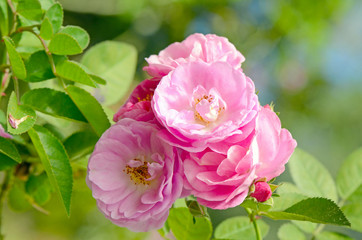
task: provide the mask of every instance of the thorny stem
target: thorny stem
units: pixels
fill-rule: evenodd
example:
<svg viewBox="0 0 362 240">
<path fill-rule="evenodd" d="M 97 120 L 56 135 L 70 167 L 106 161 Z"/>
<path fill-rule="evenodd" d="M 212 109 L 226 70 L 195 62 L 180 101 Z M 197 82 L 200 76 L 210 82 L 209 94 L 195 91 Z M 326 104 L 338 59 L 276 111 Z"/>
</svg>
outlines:
<svg viewBox="0 0 362 240">
<path fill-rule="evenodd" d="M 256 236 L 256 239 L 258 240 L 262 240 L 262 238 L 259 226 L 258 225 L 255 218 L 255 213 L 251 212 L 253 211 L 248 208 L 245 208 L 246 212 L 248 213 L 249 217 L 253 224 Z"/>
</svg>

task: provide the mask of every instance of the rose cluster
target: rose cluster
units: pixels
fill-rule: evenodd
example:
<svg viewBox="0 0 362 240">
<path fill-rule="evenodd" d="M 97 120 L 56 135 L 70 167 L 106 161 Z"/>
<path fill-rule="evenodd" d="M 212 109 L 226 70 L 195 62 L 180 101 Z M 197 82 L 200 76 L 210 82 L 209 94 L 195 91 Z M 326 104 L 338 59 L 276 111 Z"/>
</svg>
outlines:
<svg viewBox="0 0 362 240">
<path fill-rule="evenodd" d="M 182 42 L 173 43 L 157 55 L 153 55 L 146 59 L 149 65 L 143 68 L 152 77 L 143 81 L 136 87 L 127 101 L 114 116 L 115 124 L 103 134 L 96 146 L 88 165 L 87 183 L 90 188 L 99 208 L 106 217 L 119 226 L 126 227 L 134 231 L 144 231 L 161 228 L 168 216 L 169 209 L 177 198 L 194 195 L 200 204 L 215 209 L 227 209 L 241 204 L 250 193 L 250 187 L 257 182 L 270 180 L 284 172 L 284 167 L 296 146 L 296 142 L 288 130 L 282 128 L 279 118 L 268 105 L 260 106 L 253 81 L 244 74 L 240 64 L 246 59 L 226 38 L 214 35 L 193 34 Z M 257 199 L 265 199 L 259 194 L 253 193 Z"/>
</svg>

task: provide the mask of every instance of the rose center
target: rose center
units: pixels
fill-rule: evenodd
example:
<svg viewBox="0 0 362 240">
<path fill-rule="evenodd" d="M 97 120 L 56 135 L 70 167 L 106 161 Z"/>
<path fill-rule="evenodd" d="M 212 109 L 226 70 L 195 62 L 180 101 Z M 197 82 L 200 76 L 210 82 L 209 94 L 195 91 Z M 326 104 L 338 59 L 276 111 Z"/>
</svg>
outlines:
<svg viewBox="0 0 362 240">
<path fill-rule="evenodd" d="M 130 165 L 126 165 L 125 169 L 123 171 L 129 175 L 131 180 L 137 185 L 139 184 L 146 185 L 150 185 L 151 180 L 148 180 L 151 176 L 148 171 L 148 167 L 147 162 L 143 162 L 143 165 L 142 165 L 135 167 L 131 167 Z M 139 159 L 135 159 L 133 160 L 137 160 Z"/>
<path fill-rule="evenodd" d="M 204 123 L 208 124 L 217 120 L 222 111 L 226 109 L 225 108 L 218 98 L 210 94 L 211 95 L 203 95 L 202 97 L 194 99 L 195 104 L 194 109 L 195 107 L 194 113 L 195 111 L 195 118 L 196 120 L 200 120 Z"/>
</svg>

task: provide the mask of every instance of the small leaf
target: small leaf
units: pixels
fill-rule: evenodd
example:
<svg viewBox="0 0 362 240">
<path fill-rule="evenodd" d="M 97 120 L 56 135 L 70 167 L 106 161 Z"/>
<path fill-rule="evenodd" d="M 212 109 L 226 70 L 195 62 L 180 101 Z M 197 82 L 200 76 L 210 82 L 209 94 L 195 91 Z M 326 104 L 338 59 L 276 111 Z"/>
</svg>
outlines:
<svg viewBox="0 0 362 240">
<path fill-rule="evenodd" d="M 280 220 L 284 219 L 287 220 L 294 220 L 307 221 L 326 224 L 345 225 L 350 226 L 349 222 L 346 218 L 343 213 L 335 203 L 331 200 L 323 198 L 309 198 L 299 202 L 292 206 L 281 212 L 272 211 L 263 213 L 261 214 L 269 217 L 273 219 Z"/>
<path fill-rule="evenodd" d="M 14 144 L 10 141 L 9 140 L 2 137 L 0 137 L 0 153 L 4 154 L 5 155 L 17 163 L 21 163 L 22 161 L 19 153 Z"/>
<path fill-rule="evenodd" d="M 69 35 L 74 38 L 82 49 L 83 51 L 88 45 L 90 40 L 89 37 L 88 33 L 83 29 L 82 28 L 77 26 L 72 26 L 70 25 L 63 28 L 58 32 L 60 33 L 64 33 Z"/>
<path fill-rule="evenodd" d="M 362 182 L 362 148 L 359 148 L 359 149 L 355 151 L 350 155 L 347 158 L 343 163 L 341 167 L 337 176 L 337 185 L 338 191 L 340 195 L 343 199 L 348 199 L 351 194 L 353 193 L 361 186 Z"/>
<path fill-rule="evenodd" d="M 75 120 L 84 122 L 88 122 L 87 121 L 77 107 L 66 93 L 47 88 L 43 88 L 39 89 L 34 89 L 27 92 L 23 95 L 21 101 L 26 105 L 31 107 L 36 110 L 56 117 L 60 117 L 71 120 Z"/>
<path fill-rule="evenodd" d="M 52 70 L 47 54 L 42 50 L 43 51 L 38 51 L 32 54 L 26 62 L 25 64 L 27 73 L 27 78 L 23 80 L 29 82 L 37 82 L 44 81 L 50 79 L 55 78 L 54 74 L 53 74 Z"/>
<path fill-rule="evenodd" d="M 320 196 L 324 197 L 329 198 L 335 201 L 338 199 L 335 184 L 330 174 L 324 166 L 312 156 L 305 152 L 297 148 L 289 161 L 288 167 L 290 167 L 291 175 L 294 181 L 300 190 L 305 194 L 311 197 L 315 197 Z"/>
<path fill-rule="evenodd" d="M 96 75 L 87 73 L 89 74 L 89 75 L 93 80 L 95 82 L 99 84 L 104 85 L 106 84 L 106 81 L 102 78 Z"/>
<path fill-rule="evenodd" d="M 93 133 L 94 132 L 82 131 L 84 132 L 79 132 L 75 133 L 69 137 L 64 141 L 64 146 L 66 149 L 70 159 L 72 160 L 77 159 L 86 155 L 92 152 L 94 148 L 94 147 L 98 140 L 98 136 Z"/>
<path fill-rule="evenodd" d="M 305 240 L 306 238 L 305 236 L 297 227 L 290 223 L 286 223 L 281 226 L 278 231 L 278 236 L 280 240 L 291 240 L 289 239 L 298 240 Z"/>
<path fill-rule="evenodd" d="M 25 191 L 24 182 L 17 179 L 15 179 L 15 181 L 13 185 L 8 194 L 8 203 L 11 209 L 15 211 L 22 212 L 26 211 L 31 209 L 31 205 L 29 201 L 30 197 L 28 196 L 27 195 Z"/>
<path fill-rule="evenodd" d="M 96 87 L 92 79 L 86 72 L 78 62 L 66 60 L 64 61 L 60 61 L 60 62 L 56 64 L 56 71 L 59 76 L 65 79 L 72 81 L 81 83 L 92 87 Z"/>
<path fill-rule="evenodd" d="M 43 13 L 42 11 L 40 2 L 37 0 L 18 0 L 17 8 L 17 12 L 24 17 L 30 20 L 40 21 L 42 18 Z"/>
<path fill-rule="evenodd" d="M 208 213 L 207 212 L 207 207 L 201 205 L 195 200 L 186 200 L 186 204 L 191 214 L 196 217 L 209 217 Z"/>
<path fill-rule="evenodd" d="M 269 198 L 267 201 L 263 202 L 258 202 L 255 198 L 251 197 L 249 197 L 245 199 L 241 205 L 242 207 L 246 208 L 250 208 L 256 211 L 267 211 L 271 208 L 272 208 L 274 203 L 273 198 Z"/>
<path fill-rule="evenodd" d="M 62 201 L 68 215 L 70 215 L 70 209 L 72 190 L 73 181 L 72 170 L 69 159 L 62 143 L 55 137 L 46 129 L 42 127 L 36 125 L 31 129 L 29 131 L 29 135 L 40 158 L 42 162 L 50 182 L 60 197 Z"/>
<path fill-rule="evenodd" d="M 8 12 L 7 1 L 5 0 L 0 0 L 0 29 L 1 35 L 8 35 L 9 29 L 9 19 Z"/>
<path fill-rule="evenodd" d="M 137 50 L 131 45 L 124 43 L 112 41 L 105 41 L 94 46 L 85 53 L 81 61 L 91 72 L 98 75 L 106 80 L 107 84 L 100 87 L 101 96 L 105 98 L 104 105 L 110 105 L 115 103 L 124 97 L 129 92 L 129 88 L 133 80 L 137 62 Z"/>
<path fill-rule="evenodd" d="M 101 136 L 103 132 L 109 128 L 110 124 L 108 119 L 102 107 L 96 99 L 86 91 L 78 87 L 69 85 L 66 89 L 68 94 L 81 112 L 88 121 L 98 136 Z"/>
<path fill-rule="evenodd" d="M 59 3 L 55 3 L 49 8 L 45 14 L 45 18 L 46 16 L 48 18 L 50 22 L 52 27 L 53 33 L 57 33 L 60 29 L 62 25 L 63 21 L 63 11 L 62 7 Z"/>
<path fill-rule="evenodd" d="M 34 124 L 36 120 L 36 115 L 34 110 L 33 109 L 23 105 L 19 105 L 17 104 L 17 100 L 14 92 L 12 92 L 9 99 L 7 115 L 8 113 L 8 121 L 7 128 L 9 133 L 14 134 L 21 134 L 29 130 Z"/>
<path fill-rule="evenodd" d="M 67 34 L 57 32 L 59 33 L 54 34 L 50 41 L 49 46 L 49 51 L 52 53 L 60 55 L 74 55 L 82 53 L 83 50 L 77 41 L 71 36 Z"/>
<path fill-rule="evenodd" d="M 26 192 L 32 197 L 37 204 L 42 205 L 43 205 L 49 201 L 51 197 L 52 190 L 53 190 L 51 186 L 48 178 L 45 172 L 43 172 L 43 173 L 37 176 L 33 175 L 30 175 L 25 185 Z"/>
<path fill-rule="evenodd" d="M 42 22 L 41 25 L 40 31 L 40 35 L 43 39 L 47 40 L 51 39 L 51 38 L 53 34 L 53 28 L 50 21 L 48 17 L 45 17 Z"/>
<path fill-rule="evenodd" d="M 353 239 L 346 235 L 340 233 L 334 232 L 330 232 L 324 231 L 316 236 L 316 239 L 319 240 L 353 240 Z"/>
<path fill-rule="evenodd" d="M 362 217 L 361 219 L 362 213 L 362 206 L 361 202 L 355 202 L 346 205 L 342 207 L 342 209 L 346 216 L 350 220 L 351 224 L 351 228 L 357 231 L 362 232 Z"/>
<path fill-rule="evenodd" d="M 13 42 L 11 38 L 6 36 L 3 37 L 6 47 L 9 57 L 12 69 L 14 75 L 20 79 L 25 79 L 26 77 L 26 69 L 23 61 L 20 55 L 16 50 Z"/>
<path fill-rule="evenodd" d="M 208 240 L 211 238 L 212 232 L 212 226 L 210 220 L 207 218 L 202 217 L 202 218 L 197 217 L 193 217 L 187 208 L 174 208 L 170 210 L 168 221 L 169 226 L 173 233 L 176 238 L 182 240 L 182 239 L 193 240 L 204 240 L 202 239 Z"/>
<path fill-rule="evenodd" d="M 215 230 L 215 238 L 222 239 L 256 239 L 255 231 L 252 223 L 248 217 L 243 216 L 240 216 L 236 217 L 228 218 L 217 226 Z M 261 220 L 257 220 L 261 233 L 262 237 L 266 236 L 269 230 L 269 226 Z"/>
<path fill-rule="evenodd" d="M 40 3 L 43 10 L 47 11 L 55 2 L 55 0 L 39 0 Z"/>
</svg>

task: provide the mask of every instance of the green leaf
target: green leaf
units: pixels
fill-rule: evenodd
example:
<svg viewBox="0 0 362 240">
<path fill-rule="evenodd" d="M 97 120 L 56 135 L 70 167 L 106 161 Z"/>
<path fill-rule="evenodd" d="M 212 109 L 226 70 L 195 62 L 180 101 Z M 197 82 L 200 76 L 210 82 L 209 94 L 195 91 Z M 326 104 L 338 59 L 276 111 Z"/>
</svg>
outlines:
<svg viewBox="0 0 362 240">
<path fill-rule="evenodd" d="M 69 85 L 66 89 L 68 94 L 81 112 L 88 121 L 98 136 L 101 136 L 103 132 L 109 128 L 110 124 L 107 117 L 98 101 L 90 94 L 86 91 L 78 87 Z"/>
<path fill-rule="evenodd" d="M 362 185 L 360 185 L 356 190 L 356 191 L 351 194 L 348 198 L 347 200 L 353 202 L 362 202 Z"/>
<path fill-rule="evenodd" d="M 186 200 L 186 204 L 191 214 L 196 217 L 209 217 L 208 213 L 207 212 L 207 207 L 201 205 L 195 200 Z"/>
<path fill-rule="evenodd" d="M 174 208 L 170 210 L 168 221 L 169 226 L 173 233 L 176 239 L 183 240 L 204 240 L 202 239 L 208 240 L 212 237 L 212 227 L 211 223 L 209 219 L 204 217 L 201 218 L 197 217 L 193 217 L 187 208 Z"/>
<path fill-rule="evenodd" d="M 24 182 L 17 179 L 15 179 L 14 183 L 8 194 L 8 204 L 12 210 L 21 212 L 26 211 L 31 209 L 32 207 L 29 201 L 30 197 L 26 195 L 25 189 Z"/>
<path fill-rule="evenodd" d="M 317 226 L 317 224 L 315 223 L 303 221 L 298 221 L 292 220 L 292 223 L 295 225 L 301 230 L 307 233 L 313 233 Z"/>
<path fill-rule="evenodd" d="M 57 33 L 60 29 L 63 23 L 63 10 L 62 6 L 58 3 L 55 3 L 49 8 L 45 14 L 45 18 L 46 16 L 49 20 L 51 24 L 53 33 Z"/>
<path fill-rule="evenodd" d="M 289 239 L 298 240 L 305 240 L 306 238 L 304 234 L 294 225 L 290 223 L 286 223 L 281 226 L 278 231 L 278 236 L 280 240 L 291 240 Z"/>
<path fill-rule="evenodd" d="M 107 83 L 104 79 L 96 75 L 87 73 L 89 74 L 89 75 L 93 80 L 95 82 L 99 84 L 104 85 Z"/>
<path fill-rule="evenodd" d="M 25 79 L 26 77 L 26 69 L 23 61 L 20 55 L 16 50 L 13 42 L 11 38 L 6 36 L 3 37 L 6 47 L 9 57 L 12 69 L 14 75 L 20 79 Z"/>
<path fill-rule="evenodd" d="M 29 130 L 34 124 L 36 120 L 36 115 L 35 111 L 31 108 L 23 105 L 18 105 L 17 103 L 17 99 L 14 92 L 12 92 L 9 99 L 7 114 L 8 118 L 7 127 L 8 132 L 12 134 L 21 134 Z M 10 124 L 10 120 L 13 121 L 17 121 L 17 126 L 11 126 Z"/>
<path fill-rule="evenodd" d="M 115 103 L 121 99 L 129 92 L 129 88 L 133 80 L 137 62 L 137 52 L 134 46 L 125 43 L 112 41 L 105 41 L 94 46 L 87 51 L 82 58 L 81 63 L 86 66 L 89 70 L 105 79 L 107 83 L 105 86 L 101 86 L 100 89 L 101 94 L 104 98 L 104 105 L 110 105 Z"/>
<path fill-rule="evenodd" d="M 51 197 L 52 190 L 53 190 L 51 186 L 48 178 L 45 172 L 43 172 L 43 173 L 37 176 L 33 175 L 30 175 L 25 185 L 26 192 L 32 197 L 37 204 L 42 205 L 43 205 L 49 201 Z"/>
<path fill-rule="evenodd" d="M 346 216 L 350 220 L 351 224 L 351 228 L 357 231 L 362 232 L 362 206 L 361 202 L 355 202 L 346 205 L 342 207 L 342 209 Z"/>
<path fill-rule="evenodd" d="M 362 183 L 362 148 L 359 148 L 359 149 L 355 151 L 350 155 L 348 157 L 343 163 L 338 173 L 337 178 L 337 188 L 340 195 L 343 199 L 346 199 L 360 187 Z"/>
<path fill-rule="evenodd" d="M 289 161 L 289 166 L 291 173 L 291 175 L 294 181 L 303 194 L 305 194 L 311 197 L 315 197 L 319 196 L 329 198 L 335 201 L 338 199 L 335 184 L 330 174 L 324 166 L 311 155 L 297 148 Z"/>
<path fill-rule="evenodd" d="M 9 21 L 8 23 L 9 19 L 8 12 L 7 1 L 5 0 L 0 0 L 0 29 L 1 35 L 8 35 L 9 29 L 9 25 L 8 27 Z"/>
<path fill-rule="evenodd" d="M 46 129 L 42 127 L 36 125 L 31 129 L 29 131 L 29 135 L 40 158 L 42 162 L 48 177 L 53 187 L 59 195 L 62 201 L 68 215 L 70 215 L 70 208 L 72 191 L 73 179 L 72 174 L 72 170 L 69 159 L 62 143 L 55 137 Z"/>
<path fill-rule="evenodd" d="M 66 149 L 70 159 L 72 160 L 77 159 L 86 155 L 92 152 L 96 143 L 97 143 L 98 139 L 99 139 L 97 135 L 96 135 L 92 132 L 86 131 L 82 131 L 84 132 L 79 132 L 75 133 L 69 137 L 64 141 L 64 146 Z"/>
<path fill-rule="evenodd" d="M 55 2 L 54 0 L 39 0 L 40 3 L 43 10 L 47 11 Z"/>
<path fill-rule="evenodd" d="M 62 55 L 74 55 L 82 53 L 83 50 L 77 41 L 71 36 L 67 34 L 57 32 L 59 33 L 54 34 L 50 42 L 48 47 L 50 52 L 55 54 Z"/>
<path fill-rule="evenodd" d="M 37 0 L 18 0 L 17 11 L 19 14 L 26 18 L 30 20 L 40 21 L 42 19 L 43 13 L 40 2 Z"/>
<path fill-rule="evenodd" d="M 255 231 L 252 223 L 248 217 L 242 216 L 240 216 L 236 217 L 228 218 L 217 226 L 214 235 L 215 233 L 215 238 L 222 239 L 256 239 Z M 261 233 L 262 237 L 266 236 L 269 230 L 269 226 L 261 220 L 257 220 Z"/>
<path fill-rule="evenodd" d="M 346 235 L 340 233 L 334 232 L 330 232 L 324 231 L 316 236 L 316 239 L 319 240 L 353 240 L 353 239 Z"/>
<path fill-rule="evenodd" d="M 83 29 L 81 27 L 68 25 L 69 26 L 63 27 L 65 28 L 60 29 L 59 33 L 62 33 L 67 34 L 74 38 L 82 49 L 83 50 L 89 45 L 89 41 L 90 41 L 88 33 Z"/>
<path fill-rule="evenodd" d="M 53 34 L 53 28 L 50 21 L 48 17 L 45 17 L 42 22 L 41 24 L 40 31 L 40 35 L 43 39 L 47 40 L 51 39 L 51 38 Z"/>
<path fill-rule="evenodd" d="M 4 154 L 5 155 L 17 163 L 21 163 L 22 161 L 19 153 L 14 144 L 10 141 L 9 140 L 2 137 L 0 137 L 0 153 Z"/>
<path fill-rule="evenodd" d="M 24 104 L 29 106 L 38 111 L 57 117 L 59 117 L 71 120 L 75 120 L 84 122 L 88 122 L 87 121 L 77 107 L 66 93 L 58 91 L 48 88 L 42 88 L 38 89 L 34 89 L 27 92 L 23 95 L 21 100 Z"/>
<path fill-rule="evenodd" d="M 25 65 L 27 73 L 27 78 L 24 79 L 25 81 L 30 82 L 37 82 L 44 81 L 50 79 L 55 78 L 54 74 L 53 74 L 52 70 L 47 54 L 42 50 L 43 51 L 38 51 L 32 54 L 26 62 Z"/>
<path fill-rule="evenodd" d="M 280 220 L 284 219 L 287 220 L 294 220 L 307 221 L 326 224 L 345 225 L 350 226 L 349 222 L 346 218 L 343 213 L 335 203 L 331 200 L 323 198 L 309 198 L 299 202 L 292 206 L 281 212 L 272 211 L 263 213 L 262 214 L 269 217 L 273 219 Z"/>
<path fill-rule="evenodd" d="M 65 61 L 61 61 L 56 64 L 56 71 L 59 76 L 65 79 L 72 81 L 81 83 L 92 87 L 96 87 L 96 86 L 92 79 L 86 72 L 78 62 L 66 60 Z"/>
</svg>

